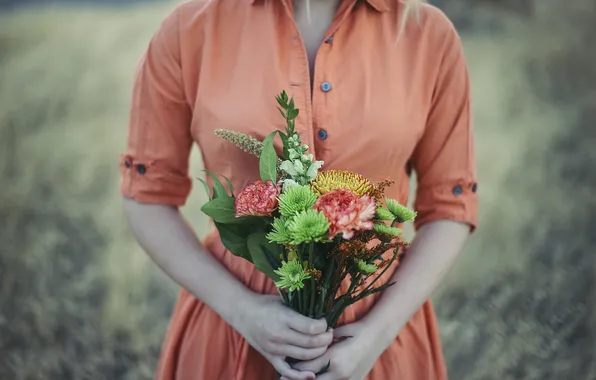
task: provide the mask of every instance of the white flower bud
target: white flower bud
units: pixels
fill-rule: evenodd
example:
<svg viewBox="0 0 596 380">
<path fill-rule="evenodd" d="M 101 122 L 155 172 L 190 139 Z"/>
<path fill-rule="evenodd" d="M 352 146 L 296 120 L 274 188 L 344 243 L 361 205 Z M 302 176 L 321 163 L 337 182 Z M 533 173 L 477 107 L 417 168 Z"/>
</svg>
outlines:
<svg viewBox="0 0 596 380">
<path fill-rule="evenodd" d="M 287 172 L 289 175 L 293 177 L 297 175 L 298 173 L 295 169 L 295 167 L 292 161 L 286 160 L 280 164 L 280 170 Z"/>
<path fill-rule="evenodd" d="M 289 152 L 289 156 L 290 160 L 294 160 L 299 158 L 302 155 L 299 152 L 294 149 L 289 149 L 288 152 Z"/>
<path fill-rule="evenodd" d="M 310 181 L 314 180 L 317 176 L 318 174 L 318 170 L 323 166 L 324 162 L 322 161 L 314 161 L 310 166 L 307 171 L 306 175 Z"/>
<path fill-rule="evenodd" d="M 305 169 L 304 166 L 301 161 L 297 160 L 295 161 L 293 161 L 295 172 L 296 170 L 297 174 L 301 175 L 305 173 Z"/>
</svg>

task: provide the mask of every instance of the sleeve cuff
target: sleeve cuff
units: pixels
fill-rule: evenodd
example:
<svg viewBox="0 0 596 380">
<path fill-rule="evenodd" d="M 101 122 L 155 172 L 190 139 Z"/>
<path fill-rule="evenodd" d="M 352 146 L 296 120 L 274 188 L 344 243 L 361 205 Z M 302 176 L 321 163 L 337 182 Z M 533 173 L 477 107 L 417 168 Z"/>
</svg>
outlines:
<svg viewBox="0 0 596 380">
<path fill-rule="evenodd" d="M 188 198 L 192 185 L 190 177 L 170 172 L 154 161 L 134 158 L 129 155 L 122 155 L 120 158 L 120 170 L 121 174 L 120 189 L 120 193 L 124 196 L 133 199 L 138 202 L 152 204 L 161 204 L 175 206 L 183 206 Z"/>
<path fill-rule="evenodd" d="M 443 184 L 438 186 L 422 187 L 417 189 L 414 207 L 418 214 L 414 222 L 415 229 L 418 230 L 423 224 L 438 220 L 450 220 L 459 222 L 469 224 L 471 234 L 476 229 L 478 220 L 477 211 L 477 182 L 455 182 L 457 183 Z"/>
</svg>

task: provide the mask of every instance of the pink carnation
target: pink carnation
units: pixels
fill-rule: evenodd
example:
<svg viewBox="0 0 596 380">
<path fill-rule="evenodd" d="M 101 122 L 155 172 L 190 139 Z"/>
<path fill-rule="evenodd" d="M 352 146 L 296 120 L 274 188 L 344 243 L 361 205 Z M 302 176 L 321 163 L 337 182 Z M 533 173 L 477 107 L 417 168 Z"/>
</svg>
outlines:
<svg viewBox="0 0 596 380">
<path fill-rule="evenodd" d="M 248 216 L 270 216 L 274 210 L 278 207 L 278 197 L 279 193 L 278 188 L 272 181 L 263 182 L 259 180 L 245 186 L 235 199 L 235 216 L 236 218 Z"/>
<path fill-rule="evenodd" d="M 329 235 L 330 239 L 341 233 L 344 239 L 351 239 L 357 230 L 372 230 L 374 226 L 372 220 L 376 212 L 376 206 L 374 200 L 367 195 L 359 196 L 350 190 L 344 189 L 337 189 L 323 195 L 319 198 L 313 208 L 323 213 L 330 222 Z"/>
</svg>

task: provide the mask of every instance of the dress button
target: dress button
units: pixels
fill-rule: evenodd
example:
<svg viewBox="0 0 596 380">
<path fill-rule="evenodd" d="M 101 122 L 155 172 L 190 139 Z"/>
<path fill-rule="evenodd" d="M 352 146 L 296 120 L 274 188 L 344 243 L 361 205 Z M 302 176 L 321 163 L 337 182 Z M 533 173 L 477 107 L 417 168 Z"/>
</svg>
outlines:
<svg viewBox="0 0 596 380">
<path fill-rule="evenodd" d="M 328 82 L 323 82 L 321 85 L 321 90 L 325 92 L 329 92 L 331 89 L 331 84 Z"/>
<path fill-rule="evenodd" d="M 477 183 L 474 183 L 472 187 L 472 192 L 476 192 L 477 190 Z"/>
<path fill-rule="evenodd" d="M 141 164 L 140 164 L 138 165 L 137 166 L 137 172 L 140 174 L 144 174 L 146 173 L 146 169 L 145 165 Z"/>
<path fill-rule="evenodd" d="M 130 161 L 126 160 L 124 163 L 124 165 L 126 168 L 130 168 L 131 166 L 131 165 Z"/>
<path fill-rule="evenodd" d="M 328 136 L 328 134 L 326 130 L 322 129 L 320 129 L 318 133 L 318 138 L 321 140 L 326 140 Z"/>
<path fill-rule="evenodd" d="M 463 190 L 461 186 L 457 185 L 452 189 L 452 193 L 456 196 L 458 196 L 462 194 Z"/>
<path fill-rule="evenodd" d="M 330 44 L 333 42 L 333 37 L 331 36 L 332 37 L 328 37 L 325 41 L 325 43 Z"/>
</svg>

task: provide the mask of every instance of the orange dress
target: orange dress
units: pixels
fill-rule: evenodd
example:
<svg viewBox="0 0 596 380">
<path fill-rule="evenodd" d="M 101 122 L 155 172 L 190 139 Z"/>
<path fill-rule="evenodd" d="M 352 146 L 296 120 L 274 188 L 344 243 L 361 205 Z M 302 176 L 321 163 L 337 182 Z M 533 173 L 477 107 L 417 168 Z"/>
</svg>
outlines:
<svg viewBox="0 0 596 380">
<path fill-rule="evenodd" d="M 344 169 L 358 172 L 376 182 L 385 179 L 395 180 L 386 195 L 407 202 L 411 171 L 416 171 L 418 183 L 414 206 L 418 213 L 415 226 L 443 218 L 475 225 L 477 204 L 473 133 L 471 125 L 468 74 L 461 43 L 453 26 L 440 10 L 429 5 L 422 6 L 418 19 L 413 15 L 398 42 L 398 21 L 404 6 L 396 0 L 343 0 L 317 54 L 312 89 L 306 52 L 293 18 L 291 0 L 194 0 L 181 4 L 164 20 L 139 63 L 135 78 L 127 152 L 121 156 L 121 194 L 143 203 L 183 205 L 190 193 L 189 157 L 192 144 L 198 143 L 206 169 L 231 179 L 236 189 L 259 176 L 257 159 L 213 135 L 216 128 L 235 129 L 261 138 L 284 125 L 273 98 L 284 89 L 293 97 L 300 112 L 295 128 L 317 159 L 325 161 L 324 169 Z M 170 322 L 155 380 L 275 380 L 275 369 L 208 306 L 182 289 Z M 429 301 L 408 322 L 368 375 L 367 380 L 442 380 L 447 378 L 435 317 Z M 273 283 L 249 263 L 225 250 L 214 230 L 203 243 L 222 264 L 255 292 L 275 293 Z M 372 307 L 375 297 L 369 297 L 347 309 L 339 324 L 356 321 Z"/>
</svg>

